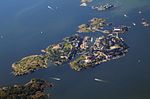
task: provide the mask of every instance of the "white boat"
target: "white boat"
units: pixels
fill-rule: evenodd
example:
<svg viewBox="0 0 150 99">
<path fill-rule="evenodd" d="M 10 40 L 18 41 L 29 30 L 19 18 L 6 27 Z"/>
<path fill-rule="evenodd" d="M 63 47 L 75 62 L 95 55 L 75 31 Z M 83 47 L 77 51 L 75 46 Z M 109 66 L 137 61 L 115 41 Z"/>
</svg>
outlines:
<svg viewBox="0 0 150 99">
<path fill-rule="evenodd" d="M 62 80 L 60 78 L 50 77 L 51 79 L 59 81 Z"/>
<path fill-rule="evenodd" d="M 48 9 L 54 10 L 55 9 L 50 6 L 48 6 Z"/>
<path fill-rule="evenodd" d="M 106 83 L 107 81 L 97 78 L 94 78 L 95 81 L 100 82 Z"/>
</svg>

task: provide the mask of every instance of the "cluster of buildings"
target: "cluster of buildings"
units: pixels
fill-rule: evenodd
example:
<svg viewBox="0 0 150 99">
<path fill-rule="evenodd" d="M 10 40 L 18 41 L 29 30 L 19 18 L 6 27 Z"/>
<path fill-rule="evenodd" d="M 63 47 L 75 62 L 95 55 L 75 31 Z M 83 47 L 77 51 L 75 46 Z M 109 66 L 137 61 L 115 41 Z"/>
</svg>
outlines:
<svg viewBox="0 0 150 99">
<path fill-rule="evenodd" d="M 51 45 L 50 46 L 46 48 L 45 52 L 49 55 L 49 58 L 50 62 L 51 62 L 57 65 L 60 65 L 71 60 L 78 55 L 83 53 L 87 51 L 89 48 L 91 44 L 91 37 L 87 36 L 83 37 L 78 35 L 79 34 L 75 34 L 75 35 L 68 37 L 64 38 L 62 42 L 57 44 Z M 60 47 L 57 47 L 58 46 Z"/>
<path fill-rule="evenodd" d="M 121 38 L 114 34 L 109 34 L 109 35 L 98 37 L 100 38 L 96 38 L 94 45 L 93 44 L 90 48 L 90 50 L 86 51 L 88 52 L 82 55 L 78 58 L 71 62 L 70 61 L 71 68 L 77 71 L 79 71 L 84 68 L 87 68 L 95 66 L 104 62 L 105 62 L 125 56 L 125 55 L 128 51 L 128 47 L 129 48 L 122 38 Z"/>
</svg>

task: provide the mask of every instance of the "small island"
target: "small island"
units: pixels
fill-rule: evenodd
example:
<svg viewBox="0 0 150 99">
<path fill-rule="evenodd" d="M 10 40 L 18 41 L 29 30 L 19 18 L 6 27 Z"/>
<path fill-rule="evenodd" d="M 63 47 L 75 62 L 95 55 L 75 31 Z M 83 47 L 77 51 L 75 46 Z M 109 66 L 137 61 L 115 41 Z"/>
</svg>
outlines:
<svg viewBox="0 0 150 99">
<path fill-rule="evenodd" d="M 40 79 L 34 79 L 36 78 L 32 79 L 30 79 L 32 80 L 27 83 L 23 85 L 16 85 L 8 87 L 4 87 L 0 88 L 0 99 L 48 99 L 50 98 L 50 94 L 45 93 L 44 91 L 46 88 L 50 88 L 53 87 L 53 84 Z"/>
<path fill-rule="evenodd" d="M 79 2 L 81 2 L 80 6 L 86 6 L 91 2 L 94 0 L 82 0 Z"/>
<path fill-rule="evenodd" d="M 91 8 L 98 11 L 105 11 L 113 8 L 116 7 L 112 4 L 107 3 L 107 4 L 100 5 L 92 6 Z"/>
<path fill-rule="evenodd" d="M 127 32 L 130 27 L 123 25 L 118 26 L 116 27 L 112 27 L 113 24 L 111 22 L 107 22 L 105 18 L 92 18 L 92 19 L 88 21 L 90 22 L 86 24 L 82 24 L 78 26 L 78 31 L 76 32 L 81 33 L 85 33 L 98 32 L 103 33 L 108 35 L 109 34 L 122 34 L 126 32 Z"/>
<path fill-rule="evenodd" d="M 47 68 L 48 66 L 48 57 L 45 55 L 30 55 L 32 56 L 28 56 L 24 58 L 19 61 L 12 64 L 13 74 L 16 75 L 22 75 L 27 74 L 36 70 L 43 68 Z"/>
<path fill-rule="evenodd" d="M 141 24 L 145 27 L 149 27 L 150 25 L 150 24 L 146 19 L 142 18 L 142 20 Z"/>
<path fill-rule="evenodd" d="M 82 25 L 78 26 L 79 30 L 76 32 L 83 33 L 96 32 L 98 32 L 103 29 L 107 26 L 109 26 L 113 24 L 111 23 L 106 22 L 106 19 L 104 18 L 92 18 L 91 21 L 90 19 L 88 24 L 80 24 Z"/>
</svg>

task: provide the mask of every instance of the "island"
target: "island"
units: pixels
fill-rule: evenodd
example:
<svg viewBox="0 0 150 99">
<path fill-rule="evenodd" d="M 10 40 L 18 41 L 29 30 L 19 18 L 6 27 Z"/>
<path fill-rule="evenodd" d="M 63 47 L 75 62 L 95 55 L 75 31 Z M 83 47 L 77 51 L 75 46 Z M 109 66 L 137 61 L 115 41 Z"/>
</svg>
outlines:
<svg viewBox="0 0 150 99">
<path fill-rule="evenodd" d="M 14 76 L 15 75 L 22 75 L 27 74 L 36 70 L 43 68 L 47 68 L 48 66 L 48 57 L 45 55 L 30 55 L 32 56 L 28 56 L 24 58 L 19 61 L 12 64 L 12 68 Z"/>
<path fill-rule="evenodd" d="M 48 64 L 49 62 L 54 64 L 57 65 L 61 65 L 67 63 L 69 63 L 71 68 L 74 70 L 79 71 L 83 68 L 92 67 L 99 64 L 110 60 L 119 58 L 125 55 L 128 51 L 128 47 L 124 40 L 121 37 L 120 38 L 118 33 L 119 31 L 117 28 L 116 30 L 109 34 L 103 36 L 97 37 L 99 38 L 94 39 L 94 37 L 86 36 L 82 36 L 78 34 L 73 35 L 69 37 L 65 37 L 60 43 L 50 45 L 44 50 L 41 51 L 45 53 L 41 55 L 34 55 L 28 56 L 24 58 L 19 61 L 12 64 L 13 72 L 16 76 L 21 75 L 27 74 L 36 70 L 44 68 L 48 68 Z"/>
<path fill-rule="evenodd" d="M 110 22 L 106 22 L 108 21 L 104 18 L 92 18 L 92 19 L 88 21 L 90 22 L 86 24 L 82 24 L 78 26 L 78 31 L 76 32 L 81 33 L 87 33 L 98 32 L 106 34 L 122 34 L 128 31 L 130 27 L 123 25 L 112 27 L 113 24 Z"/>
<path fill-rule="evenodd" d="M 7 87 L 4 87 L 0 88 L 0 99 L 50 99 L 51 94 L 46 93 L 43 91 L 47 88 L 49 88 L 53 87 L 53 84 L 43 80 L 34 78 L 32 79 L 27 83 L 23 85 L 15 85 Z"/>
<path fill-rule="evenodd" d="M 106 22 L 106 19 L 104 18 L 92 18 L 92 19 L 88 21 L 90 22 L 86 24 L 82 24 L 78 26 L 79 30 L 76 32 L 83 33 L 95 32 L 99 32 L 105 28 L 105 27 L 110 26 L 113 24 L 111 23 Z"/>
</svg>

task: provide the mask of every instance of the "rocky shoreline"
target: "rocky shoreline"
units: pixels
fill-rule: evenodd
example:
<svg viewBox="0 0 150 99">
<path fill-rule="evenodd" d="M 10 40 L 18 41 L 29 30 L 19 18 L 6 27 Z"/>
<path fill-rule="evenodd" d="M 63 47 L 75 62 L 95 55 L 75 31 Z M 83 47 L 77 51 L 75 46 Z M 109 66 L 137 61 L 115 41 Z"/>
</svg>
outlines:
<svg viewBox="0 0 150 99">
<path fill-rule="evenodd" d="M 39 79 L 34 79 L 36 78 L 32 79 L 27 83 L 23 85 L 15 85 L 7 87 L 4 87 L 0 88 L 0 99 L 50 99 L 51 94 L 43 92 L 45 91 L 45 89 L 53 87 L 53 84 L 46 81 Z"/>
</svg>

